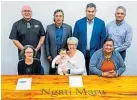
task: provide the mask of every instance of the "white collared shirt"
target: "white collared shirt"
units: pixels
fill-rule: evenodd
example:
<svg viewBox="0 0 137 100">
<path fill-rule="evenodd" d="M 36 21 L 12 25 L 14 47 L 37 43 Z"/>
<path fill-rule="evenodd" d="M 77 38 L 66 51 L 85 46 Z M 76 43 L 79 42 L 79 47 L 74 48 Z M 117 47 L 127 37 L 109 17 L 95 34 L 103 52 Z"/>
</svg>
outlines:
<svg viewBox="0 0 137 100">
<path fill-rule="evenodd" d="M 92 35 L 93 27 L 94 23 L 94 19 L 89 23 L 88 19 L 87 22 L 87 48 L 85 49 L 90 50 L 90 42 Z"/>
</svg>

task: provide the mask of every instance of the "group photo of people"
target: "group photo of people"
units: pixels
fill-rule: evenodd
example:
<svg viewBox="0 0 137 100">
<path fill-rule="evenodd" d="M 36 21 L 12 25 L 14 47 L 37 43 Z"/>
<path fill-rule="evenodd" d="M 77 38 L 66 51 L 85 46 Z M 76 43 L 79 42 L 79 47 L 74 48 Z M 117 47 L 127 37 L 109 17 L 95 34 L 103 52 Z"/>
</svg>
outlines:
<svg viewBox="0 0 137 100">
<path fill-rule="evenodd" d="M 113 2 L 105 1 L 98 1 L 94 2 L 90 1 L 69 1 L 65 2 L 61 1 L 37 1 L 35 2 L 31 1 L 27 2 L 23 1 L 22 2 L 12 1 L 4 2 L 3 0 L 2 4 L 1 33 L 2 44 L 1 49 L 1 73 L 4 75 L 95 75 L 108 78 L 119 77 L 122 75 L 137 75 L 136 59 L 137 59 L 136 51 L 137 47 L 136 42 L 137 37 L 136 32 L 137 23 L 135 21 L 137 14 L 134 13 L 137 3 L 136 1 L 111 1 Z"/>
</svg>

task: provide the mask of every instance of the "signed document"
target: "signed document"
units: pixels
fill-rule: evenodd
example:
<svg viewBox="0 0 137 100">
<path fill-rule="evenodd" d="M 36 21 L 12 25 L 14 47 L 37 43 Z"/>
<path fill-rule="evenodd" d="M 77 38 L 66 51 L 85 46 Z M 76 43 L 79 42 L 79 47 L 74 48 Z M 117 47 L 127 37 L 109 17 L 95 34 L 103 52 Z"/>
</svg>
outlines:
<svg viewBox="0 0 137 100">
<path fill-rule="evenodd" d="M 30 90 L 31 88 L 32 78 L 19 78 L 17 82 L 16 89 L 17 90 Z"/>
<path fill-rule="evenodd" d="M 69 86 L 72 87 L 83 87 L 83 83 L 82 76 L 69 76 Z"/>
</svg>

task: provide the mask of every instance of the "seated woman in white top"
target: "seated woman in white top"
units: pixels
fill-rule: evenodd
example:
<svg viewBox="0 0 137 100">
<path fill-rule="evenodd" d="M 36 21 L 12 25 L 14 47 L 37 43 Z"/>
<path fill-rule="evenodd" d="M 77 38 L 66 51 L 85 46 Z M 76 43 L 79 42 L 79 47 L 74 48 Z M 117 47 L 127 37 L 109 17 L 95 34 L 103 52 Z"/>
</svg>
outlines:
<svg viewBox="0 0 137 100">
<path fill-rule="evenodd" d="M 62 68 L 62 70 L 64 74 L 77 75 L 86 75 L 87 74 L 85 64 L 85 60 L 84 56 L 81 51 L 77 50 L 78 40 L 76 37 L 72 37 L 68 38 L 67 42 L 69 51 L 68 52 L 69 60 L 71 64 L 71 67 L 69 68 Z"/>
</svg>

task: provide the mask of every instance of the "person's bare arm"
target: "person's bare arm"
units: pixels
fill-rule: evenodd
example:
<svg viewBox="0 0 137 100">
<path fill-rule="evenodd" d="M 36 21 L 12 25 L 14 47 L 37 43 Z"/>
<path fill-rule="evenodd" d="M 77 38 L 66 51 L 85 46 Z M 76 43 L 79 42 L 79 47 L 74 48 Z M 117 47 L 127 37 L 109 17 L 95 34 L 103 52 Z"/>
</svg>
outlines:
<svg viewBox="0 0 137 100">
<path fill-rule="evenodd" d="M 44 42 L 45 38 L 45 36 L 41 36 L 38 44 L 36 48 L 34 49 L 37 51 L 40 49 Z"/>
<path fill-rule="evenodd" d="M 22 44 L 17 40 L 13 40 L 13 42 L 17 48 L 19 48 L 21 50 L 25 49 L 24 48 Z"/>
</svg>

